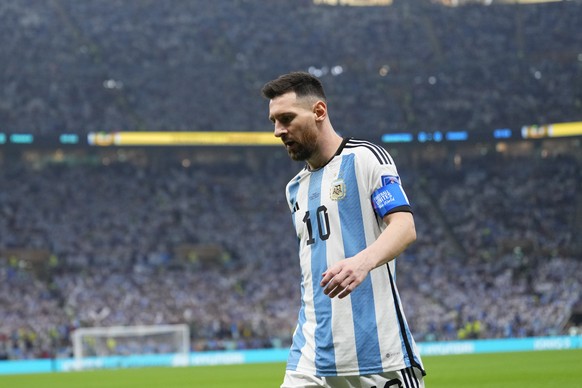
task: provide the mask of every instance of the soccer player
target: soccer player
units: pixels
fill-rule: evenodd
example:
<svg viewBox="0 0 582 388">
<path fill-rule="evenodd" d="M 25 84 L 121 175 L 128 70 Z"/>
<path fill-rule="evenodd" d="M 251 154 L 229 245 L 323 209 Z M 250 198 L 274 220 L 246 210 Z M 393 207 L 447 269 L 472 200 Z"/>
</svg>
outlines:
<svg viewBox="0 0 582 388">
<path fill-rule="evenodd" d="M 292 160 L 307 162 L 305 166 L 286 186 L 286 195 L 298 239 L 301 271 L 301 306 L 282 387 L 424 387 L 424 369 L 404 315 L 395 280 L 395 258 L 417 238 L 411 207 L 402 187 L 394 161 L 385 149 L 368 141 L 342 137 L 334 130 L 329 117 L 325 92 L 319 79 L 303 72 L 292 72 L 265 84 L 261 92 L 269 100 L 269 119 L 274 123 L 274 135 L 281 139 Z"/>
</svg>

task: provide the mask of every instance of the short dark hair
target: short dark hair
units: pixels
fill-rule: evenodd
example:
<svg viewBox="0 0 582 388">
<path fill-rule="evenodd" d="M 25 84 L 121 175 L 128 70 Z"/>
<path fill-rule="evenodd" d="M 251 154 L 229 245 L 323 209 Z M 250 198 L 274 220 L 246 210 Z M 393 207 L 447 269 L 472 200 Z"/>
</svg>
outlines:
<svg viewBox="0 0 582 388">
<path fill-rule="evenodd" d="M 278 77 L 278 78 L 268 82 L 263 86 L 262 91 L 263 96 L 270 99 L 280 96 L 289 92 L 296 92 L 297 97 L 314 96 L 326 102 L 326 97 L 322 83 L 317 77 L 305 72 L 292 72 Z"/>
</svg>

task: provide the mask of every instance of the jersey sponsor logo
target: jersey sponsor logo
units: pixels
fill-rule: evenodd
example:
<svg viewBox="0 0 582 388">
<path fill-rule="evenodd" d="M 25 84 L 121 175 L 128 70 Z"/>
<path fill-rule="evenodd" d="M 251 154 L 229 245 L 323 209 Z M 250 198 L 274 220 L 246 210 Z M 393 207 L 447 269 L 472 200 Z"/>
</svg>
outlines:
<svg viewBox="0 0 582 388">
<path fill-rule="evenodd" d="M 332 182 L 330 192 L 330 198 L 335 201 L 337 201 L 341 200 L 345 198 L 347 193 L 346 188 L 346 186 L 344 180 L 340 178 L 338 178 Z"/>
<path fill-rule="evenodd" d="M 399 352 L 395 352 L 391 353 L 389 352 L 385 354 L 385 358 L 390 359 L 388 358 L 397 357 L 401 356 L 401 353 Z"/>
</svg>

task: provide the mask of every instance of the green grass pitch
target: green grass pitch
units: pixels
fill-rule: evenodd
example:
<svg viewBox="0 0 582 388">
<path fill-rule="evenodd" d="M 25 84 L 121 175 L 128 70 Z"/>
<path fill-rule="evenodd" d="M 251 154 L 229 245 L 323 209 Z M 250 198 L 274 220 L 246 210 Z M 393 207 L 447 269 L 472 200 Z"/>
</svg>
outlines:
<svg viewBox="0 0 582 388">
<path fill-rule="evenodd" d="M 442 356 L 424 357 L 424 362 L 428 372 L 425 382 L 427 388 L 476 388 L 483 387 L 506 388 L 538 388 L 556 387 L 565 388 L 582 387 L 582 349 L 573 350 Z M 61 373 L 0 376 L 0 387 L 13 388 L 188 388 L 194 387 L 213 388 L 249 387 L 256 388 L 277 388 L 281 383 L 285 365 L 280 363 L 172 368 L 149 368 Z"/>
</svg>

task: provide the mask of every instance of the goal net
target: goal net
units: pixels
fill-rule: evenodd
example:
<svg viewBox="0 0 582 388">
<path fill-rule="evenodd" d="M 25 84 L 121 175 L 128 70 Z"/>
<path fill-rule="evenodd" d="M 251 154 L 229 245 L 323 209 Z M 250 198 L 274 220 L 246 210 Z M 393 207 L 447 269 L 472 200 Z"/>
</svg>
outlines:
<svg viewBox="0 0 582 388">
<path fill-rule="evenodd" d="M 98 357 L 162 355 L 171 355 L 180 359 L 185 366 L 189 356 L 189 327 L 183 323 L 178 325 L 134 326 L 94 327 L 76 329 L 72 334 L 74 360 L 81 361 Z"/>
</svg>

